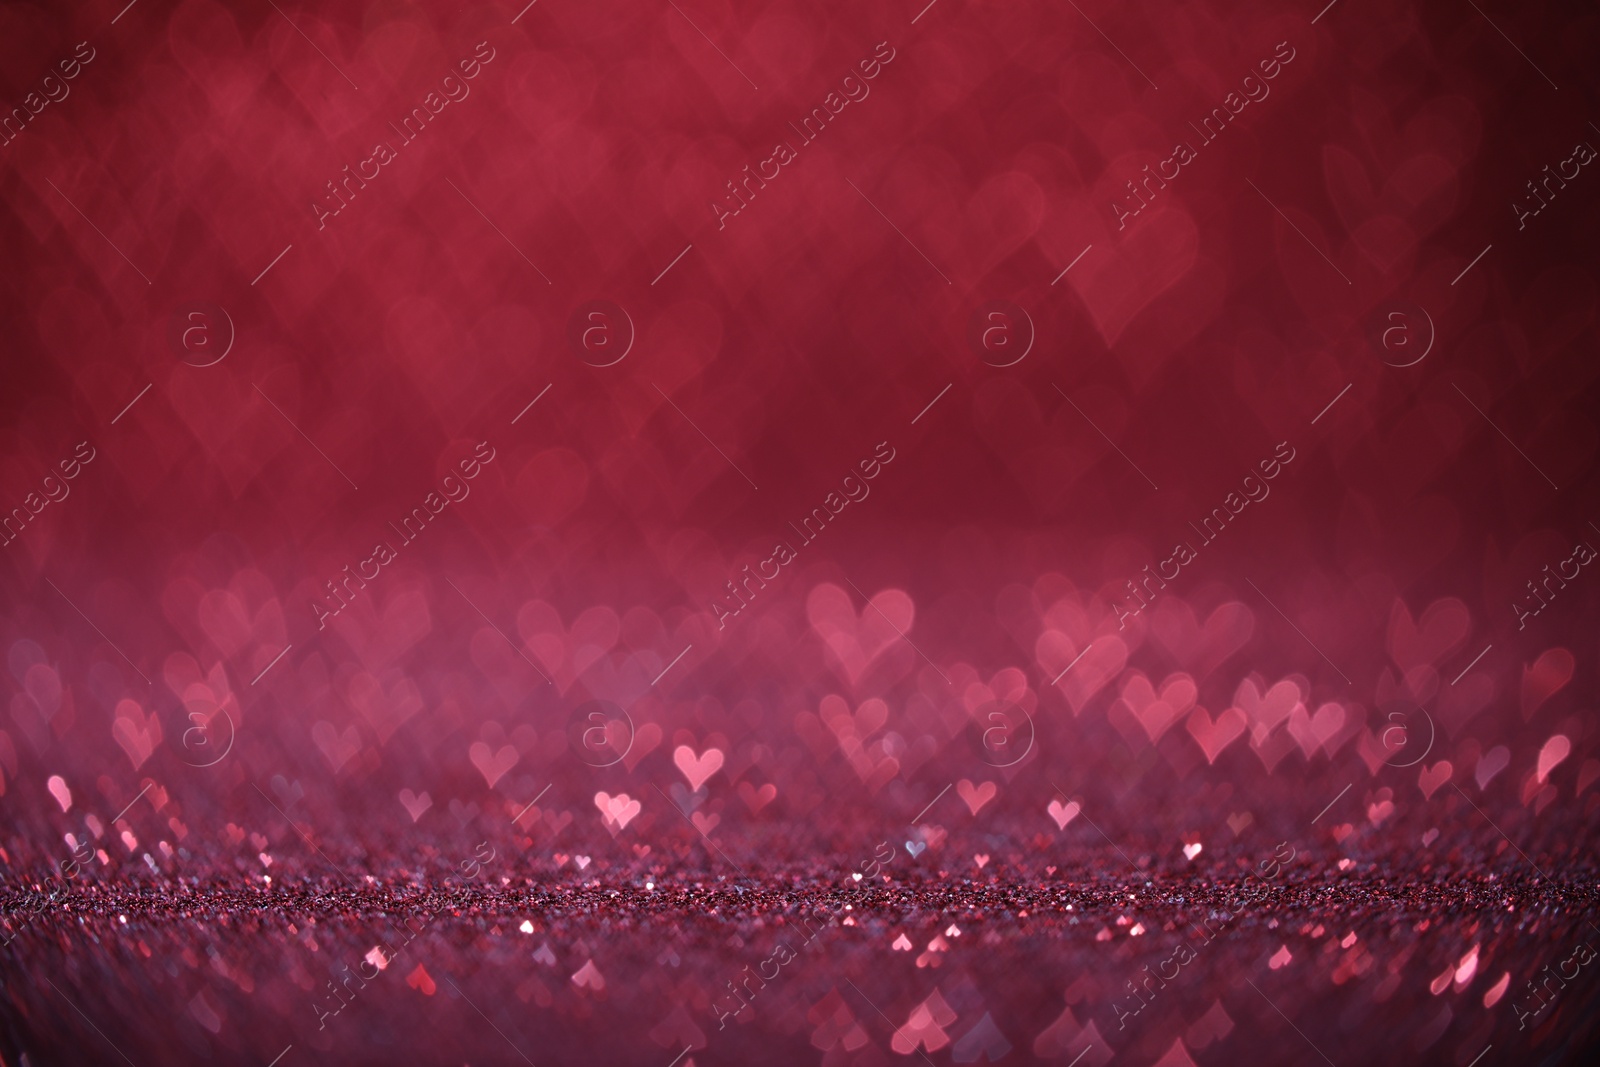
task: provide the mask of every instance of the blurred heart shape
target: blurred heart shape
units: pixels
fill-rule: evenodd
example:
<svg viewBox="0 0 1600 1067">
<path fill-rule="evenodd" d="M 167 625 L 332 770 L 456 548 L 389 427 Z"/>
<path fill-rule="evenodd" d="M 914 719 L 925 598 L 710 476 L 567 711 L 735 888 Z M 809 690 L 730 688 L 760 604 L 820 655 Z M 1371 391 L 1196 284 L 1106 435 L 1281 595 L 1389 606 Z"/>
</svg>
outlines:
<svg viewBox="0 0 1600 1067">
<path fill-rule="evenodd" d="M 1226 709 L 1213 720 L 1203 707 L 1197 707 L 1186 722 L 1187 729 L 1205 755 L 1209 764 L 1213 764 L 1222 752 L 1244 734 L 1248 721 L 1245 713 L 1235 708 Z"/>
<path fill-rule="evenodd" d="M 1151 634 L 1184 668 L 1195 671 L 1202 681 L 1227 659 L 1247 645 L 1254 631 L 1254 615 L 1247 606 L 1237 601 L 1223 603 L 1213 610 L 1202 627 L 1188 603 L 1178 598 L 1165 598 L 1156 605 L 1150 621 Z"/>
<path fill-rule="evenodd" d="M 916 614 L 914 602 L 908 594 L 898 589 L 884 589 L 873 595 L 859 614 L 855 611 L 850 592 L 830 583 L 822 583 L 811 589 L 806 602 L 807 617 L 814 633 L 822 640 L 831 660 L 853 687 L 884 652 L 912 631 Z"/>
<path fill-rule="evenodd" d="M 304 797 L 304 790 L 298 780 L 291 782 L 281 775 L 274 775 L 270 781 L 270 786 L 277 795 L 284 809 L 289 810 Z"/>
<path fill-rule="evenodd" d="M 432 799 L 426 791 L 415 793 L 408 788 L 402 788 L 398 795 L 400 802 L 410 816 L 414 824 L 432 805 Z"/>
<path fill-rule="evenodd" d="M 752 814 L 757 814 L 777 797 L 777 787 L 771 782 L 766 783 L 758 789 L 748 782 L 742 780 L 737 787 L 738 795 Z"/>
<path fill-rule="evenodd" d="M 1521 704 L 1524 720 L 1529 719 L 1541 706 L 1570 682 L 1575 668 L 1575 657 L 1565 648 L 1556 647 L 1543 652 L 1532 665 L 1524 668 L 1521 685 Z"/>
<path fill-rule="evenodd" d="M 606 984 L 593 960 L 589 958 L 571 978 L 572 983 L 581 988 L 587 988 L 595 992 L 603 990 Z"/>
<path fill-rule="evenodd" d="M 1276 767 L 1296 746 L 1297 742 L 1288 730 L 1279 732 L 1253 733 L 1250 738 L 1249 746 L 1256 754 L 1269 774 L 1274 772 Z"/>
<path fill-rule="evenodd" d="M 580 613 L 569 628 L 562 623 L 560 613 L 552 606 L 542 601 L 534 600 L 522 604 L 517 616 L 518 631 L 528 649 L 541 664 L 541 669 L 550 677 L 561 692 L 565 693 L 582 674 L 615 646 L 621 635 L 621 622 L 616 612 L 608 605 L 594 605 Z"/>
<path fill-rule="evenodd" d="M 384 744 L 403 723 L 422 710 L 424 704 L 421 692 L 414 680 L 397 674 L 387 690 L 377 677 L 365 671 L 357 671 L 345 686 L 346 699 L 367 721 L 377 736 L 380 745 Z"/>
<path fill-rule="evenodd" d="M 1152 743 L 1158 742 L 1168 729 L 1194 706 L 1198 693 L 1195 683 L 1189 676 L 1180 672 L 1170 676 L 1163 683 L 1159 697 L 1147 678 L 1141 672 L 1133 672 L 1123 686 L 1119 699 L 1139 721 Z"/>
<path fill-rule="evenodd" d="M 708 747 L 704 752 L 697 756 L 688 744 L 677 746 L 673 755 L 675 765 L 685 777 L 692 791 L 698 792 L 707 780 L 723 766 L 724 756 L 722 751 L 714 747 Z"/>
<path fill-rule="evenodd" d="M 327 624 L 328 629 L 335 631 L 351 648 L 369 671 L 375 672 L 387 667 L 431 633 L 433 626 L 427 597 L 420 587 L 403 587 L 389 595 L 380 611 L 371 596 L 359 596 Z"/>
<path fill-rule="evenodd" d="M 1037 701 L 1031 690 L 1027 674 L 1021 668 L 1007 667 L 996 672 L 986 684 L 975 680 L 966 686 L 961 693 L 962 702 L 968 713 L 976 717 L 983 711 L 997 704 L 1021 706 L 1030 712 L 1036 707 Z M 964 665 L 959 665 L 949 672 L 953 678 Z M 977 673 L 976 668 L 967 668 L 975 677 Z"/>
<path fill-rule="evenodd" d="M 1465 640 L 1470 630 L 1470 614 L 1465 604 L 1456 598 L 1443 598 L 1431 604 L 1423 612 L 1420 619 L 1414 621 L 1405 603 L 1397 598 L 1392 605 L 1388 641 L 1391 658 L 1404 672 L 1420 665 L 1435 665 Z"/>
<path fill-rule="evenodd" d="M 1319 749 L 1324 749 L 1335 739 L 1345 723 L 1345 712 L 1342 706 L 1335 703 L 1327 703 L 1318 708 L 1315 715 L 1308 714 L 1303 704 L 1296 704 L 1287 721 L 1287 730 L 1300 747 L 1306 759 L 1311 759 Z"/>
<path fill-rule="evenodd" d="M 54 668 L 47 664 L 39 663 L 26 668 L 23 679 L 23 688 L 47 719 L 52 718 L 61 704 L 63 689 L 59 674 Z"/>
<path fill-rule="evenodd" d="M 668 788 L 669 799 L 685 813 L 695 812 L 708 798 L 708 794 L 689 790 L 679 783 L 671 782 Z"/>
<path fill-rule="evenodd" d="M 822 721 L 833 733 L 843 749 L 849 740 L 863 742 L 882 729 L 888 720 L 889 708 L 886 702 L 878 698 L 864 700 L 852 715 L 844 697 L 830 693 L 819 702 L 818 714 Z"/>
<path fill-rule="evenodd" d="M 615 824 L 619 829 L 624 828 L 642 811 L 642 804 L 624 793 L 612 796 L 602 791 L 596 793 L 594 800 L 603 817 L 603 821 Z"/>
<path fill-rule="evenodd" d="M 1053 684 L 1061 686 L 1076 717 L 1100 690 L 1120 673 L 1126 665 L 1129 649 L 1120 638 L 1115 636 L 1101 636 L 1082 648 L 1067 634 L 1055 629 L 1046 629 L 1035 642 L 1035 657 L 1039 665 L 1053 680 Z"/>
<path fill-rule="evenodd" d="M 512 745 L 505 745 L 496 750 L 482 740 L 469 745 L 468 755 L 471 762 L 484 778 L 488 788 L 493 789 L 497 782 L 519 762 L 520 755 Z"/>
<path fill-rule="evenodd" d="M 322 753 L 335 774 L 361 750 L 360 735 L 354 726 L 346 727 L 343 732 L 338 731 L 331 723 L 319 720 L 313 726 L 311 730 L 312 739 Z"/>
<path fill-rule="evenodd" d="M 1479 761 L 1474 773 L 1474 777 L 1481 791 L 1485 789 L 1491 780 L 1510 764 L 1510 752 L 1506 746 L 1496 746 L 1485 753 Z"/>
<path fill-rule="evenodd" d="M 407 976 L 405 981 L 408 986 L 427 996 L 432 996 L 436 991 L 436 984 L 420 962 Z"/>
<path fill-rule="evenodd" d="M 1081 809 L 1079 803 L 1075 800 L 1064 804 L 1053 798 L 1047 805 L 1047 813 L 1061 831 L 1079 814 Z"/>
<path fill-rule="evenodd" d="M 1093 241 L 1109 251 L 1089 258 L 1067 278 L 1107 347 L 1113 346 L 1133 321 L 1164 293 L 1181 282 L 1194 268 L 1199 258 L 1200 234 L 1191 216 L 1172 202 L 1156 206 L 1156 211 L 1119 235 L 1106 232 Z M 1137 165 L 1128 165 L 1129 173 L 1137 173 Z"/>
<path fill-rule="evenodd" d="M 664 735 L 660 726 L 655 723 L 645 723 L 636 729 L 631 746 L 628 747 L 623 757 L 623 763 L 631 773 L 636 768 L 639 762 L 659 745 Z"/>
<path fill-rule="evenodd" d="M 254 572 L 242 572 L 228 588 L 210 590 L 202 596 L 196 608 L 196 617 L 200 627 L 224 658 L 231 659 L 250 645 L 269 645 L 275 652 L 287 643 L 285 622 L 281 603 L 276 596 L 267 596 L 252 613 L 247 605 L 244 590 L 239 587 L 241 578 L 249 578 Z"/>
<path fill-rule="evenodd" d="M 146 714 L 138 703 L 130 699 L 123 699 L 117 704 L 112 729 L 112 736 L 128 757 L 136 771 L 147 761 L 162 738 L 161 725 L 154 713 Z"/>
<path fill-rule="evenodd" d="M 997 795 L 998 787 L 994 782 L 985 782 L 975 785 L 969 780 L 963 779 L 955 786 L 958 795 L 968 807 L 970 811 L 974 816 Z"/>
<path fill-rule="evenodd" d="M 1433 793 L 1450 780 L 1453 774 L 1453 765 L 1446 759 L 1436 764 L 1431 768 L 1422 768 L 1419 774 L 1419 787 L 1425 799 L 1431 799 Z"/>
<path fill-rule="evenodd" d="M 1265 739 L 1279 725 L 1289 718 L 1296 708 L 1303 708 L 1300 688 L 1293 680 L 1285 679 L 1274 684 L 1263 693 L 1259 687 L 1256 677 L 1252 676 L 1241 681 L 1234 695 L 1234 708 L 1241 711 L 1252 728 L 1253 740 Z"/>
<path fill-rule="evenodd" d="M 1565 735 L 1557 734 L 1549 738 L 1541 748 L 1537 758 L 1536 775 L 1538 781 L 1542 783 L 1547 780 L 1551 772 L 1569 756 L 1571 749 L 1571 742 Z"/>
</svg>

